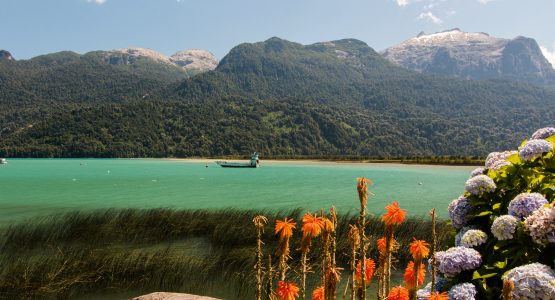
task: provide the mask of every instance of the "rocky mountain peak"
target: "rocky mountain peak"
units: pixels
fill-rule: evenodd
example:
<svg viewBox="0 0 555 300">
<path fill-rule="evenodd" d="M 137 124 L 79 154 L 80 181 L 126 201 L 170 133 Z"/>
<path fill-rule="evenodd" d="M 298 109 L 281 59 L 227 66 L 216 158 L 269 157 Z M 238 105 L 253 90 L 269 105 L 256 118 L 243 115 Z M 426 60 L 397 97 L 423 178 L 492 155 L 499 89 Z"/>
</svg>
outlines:
<svg viewBox="0 0 555 300">
<path fill-rule="evenodd" d="M 498 38 L 482 32 L 464 32 L 457 28 L 431 34 L 421 34 L 389 48 L 381 53 L 384 57 L 394 63 L 420 72 L 445 75 L 453 75 L 468 78 L 480 79 L 499 78 L 508 78 L 533 82 L 550 82 L 555 83 L 555 72 L 543 55 L 537 43 L 534 39 L 523 37 L 517 37 L 513 39 Z"/>
<path fill-rule="evenodd" d="M 105 61 L 111 64 L 133 64 L 139 58 L 143 58 L 150 59 L 154 61 L 164 63 L 171 64 L 170 59 L 166 56 L 160 53 L 150 49 L 146 48 L 120 48 L 122 49 L 117 49 L 106 52 Z"/>
<path fill-rule="evenodd" d="M 15 60 L 9 51 L 4 50 L 0 50 L 0 60 Z"/>
<path fill-rule="evenodd" d="M 116 65 L 124 64 L 128 65 L 136 63 L 140 59 L 147 59 L 159 63 L 175 66 L 191 72 L 193 74 L 207 71 L 215 69 L 218 63 L 218 61 L 214 55 L 207 51 L 198 49 L 180 51 L 170 57 L 148 48 L 123 48 L 104 52 L 104 61 L 109 64 Z"/>
<path fill-rule="evenodd" d="M 198 70 L 207 71 L 212 70 L 216 68 L 218 64 L 218 59 L 211 53 L 205 50 L 197 49 L 192 49 L 188 50 L 180 51 L 173 55 L 169 58 L 171 62 L 182 67 L 187 70 Z"/>
</svg>

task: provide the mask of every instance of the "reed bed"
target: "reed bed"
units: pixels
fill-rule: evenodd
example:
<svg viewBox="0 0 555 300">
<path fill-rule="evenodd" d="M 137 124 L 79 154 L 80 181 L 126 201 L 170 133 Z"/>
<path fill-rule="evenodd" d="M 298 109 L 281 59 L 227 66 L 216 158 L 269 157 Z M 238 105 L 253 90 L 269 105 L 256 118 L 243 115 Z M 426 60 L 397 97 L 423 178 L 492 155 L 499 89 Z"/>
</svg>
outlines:
<svg viewBox="0 0 555 300">
<path fill-rule="evenodd" d="M 132 290 L 138 294 L 156 291 L 168 291 L 206 294 L 227 299 L 251 299 L 255 296 L 256 275 L 252 268 L 256 265 L 257 231 L 252 223 L 253 217 L 262 213 L 268 218 L 260 233 L 264 244 L 261 265 L 268 266 L 268 256 L 276 253 L 280 244 L 273 227 L 276 220 L 288 217 L 300 221 L 304 211 L 297 209 L 288 211 L 268 212 L 237 210 L 112 209 L 54 215 L 11 226 L 1 229 L 0 252 L 0 298 L 17 299 L 74 299 L 97 293 L 119 293 Z M 407 247 L 413 238 L 424 239 L 430 237 L 431 221 L 418 218 L 409 218 L 395 230 L 395 239 L 403 246 L 395 258 L 401 267 L 411 260 Z M 357 224 L 358 215 L 341 215 L 339 211 L 336 233 L 337 264 L 348 272 L 351 249 L 348 238 L 349 224 Z M 370 245 L 376 245 L 376 240 L 383 235 L 383 225 L 380 217 L 366 217 L 365 233 Z M 437 224 L 437 243 L 438 251 L 447 248 L 453 228 L 441 219 Z M 292 236 L 289 265 L 291 270 L 300 270 L 301 254 L 296 247 L 301 244 L 301 235 Z M 314 262 L 318 261 L 317 250 L 307 253 L 307 261 Z M 379 254 L 375 247 L 370 246 L 366 257 L 377 258 Z M 319 283 L 309 277 L 306 291 L 310 291 Z M 313 250 L 322 246 L 315 240 L 312 245 Z M 272 261 L 277 270 L 278 258 L 274 256 Z M 301 276 L 290 270 L 290 276 Z"/>
</svg>

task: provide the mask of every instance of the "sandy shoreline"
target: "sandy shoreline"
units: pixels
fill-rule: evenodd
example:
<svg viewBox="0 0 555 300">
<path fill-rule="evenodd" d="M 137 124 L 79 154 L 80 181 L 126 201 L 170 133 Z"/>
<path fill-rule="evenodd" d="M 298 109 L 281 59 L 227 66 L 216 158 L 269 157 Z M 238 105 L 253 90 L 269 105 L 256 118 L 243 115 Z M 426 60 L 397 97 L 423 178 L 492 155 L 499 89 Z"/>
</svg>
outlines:
<svg viewBox="0 0 555 300">
<path fill-rule="evenodd" d="M 437 164 L 431 164 L 403 163 L 395 161 L 386 161 L 382 162 L 370 161 L 338 161 L 330 160 L 292 159 L 290 160 L 261 160 L 261 166 L 266 165 L 335 165 L 370 166 L 368 165 L 377 166 L 391 166 L 412 167 L 416 167 L 420 168 L 425 167 L 448 167 L 452 168 L 454 167 L 467 168 L 471 169 L 480 165 L 459 165 Z M 248 159 L 235 159 L 215 158 L 211 159 L 207 158 L 160 158 L 164 160 L 187 163 L 203 163 L 209 166 L 217 161 L 240 162 L 248 162 Z"/>
</svg>

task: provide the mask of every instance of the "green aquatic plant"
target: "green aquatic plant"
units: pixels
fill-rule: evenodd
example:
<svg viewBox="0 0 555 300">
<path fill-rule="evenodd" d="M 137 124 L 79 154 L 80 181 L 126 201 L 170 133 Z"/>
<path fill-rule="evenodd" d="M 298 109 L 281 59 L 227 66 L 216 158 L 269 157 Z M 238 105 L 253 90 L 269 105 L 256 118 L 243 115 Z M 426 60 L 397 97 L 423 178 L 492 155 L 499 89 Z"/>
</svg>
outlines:
<svg viewBox="0 0 555 300">
<path fill-rule="evenodd" d="M 32 299 L 51 298 L 61 299 L 103 294 L 120 295 L 119 298 L 129 298 L 154 291 L 168 290 L 208 295 L 233 300 L 246 299 L 256 294 L 256 276 L 254 271 L 257 233 L 253 231 L 253 215 L 263 214 L 268 220 L 262 235 L 265 253 L 275 253 L 279 246 L 279 238 L 274 236 L 273 227 L 275 220 L 287 217 L 301 219 L 301 210 L 255 212 L 246 210 L 186 210 L 164 209 L 111 209 L 61 214 L 37 218 L 0 229 L 0 297 L 16 298 L 22 295 Z M 349 266 L 351 248 L 348 238 L 348 224 L 355 224 L 359 216 L 345 214 L 338 215 L 337 230 L 337 266 Z M 407 246 L 415 235 L 417 239 L 426 239 L 431 229 L 431 221 L 419 218 L 408 218 L 396 230 L 396 240 Z M 379 217 L 367 216 L 365 233 L 369 236 L 380 236 L 384 228 Z M 447 246 L 452 228 L 443 220 L 438 220 L 438 249 Z M 261 260 L 265 268 L 263 283 L 265 296 L 275 271 L 267 255 Z M 396 257 L 400 264 L 405 264 L 411 259 L 408 253 L 400 252 Z M 319 261 L 319 251 L 309 251 L 307 261 Z M 319 286 L 318 280 L 311 280 L 309 275 L 307 291 Z M 375 257 L 379 254 L 376 247 L 368 247 L 368 256 Z M 291 250 L 292 262 L 300 261 L 300 252 Z M 293 235 L 291 244 L 301 245 L 301 235 Z M 291 267 L 298 268 L 295 262 Z"/>
</svg>

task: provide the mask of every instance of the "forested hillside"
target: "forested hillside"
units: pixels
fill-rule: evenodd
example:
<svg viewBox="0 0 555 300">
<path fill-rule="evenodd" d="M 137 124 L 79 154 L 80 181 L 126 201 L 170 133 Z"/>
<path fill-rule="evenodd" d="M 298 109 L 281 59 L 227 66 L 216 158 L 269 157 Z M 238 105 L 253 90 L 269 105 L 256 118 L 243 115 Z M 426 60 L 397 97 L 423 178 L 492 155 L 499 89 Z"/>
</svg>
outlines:
<svg viewBox="0 0 555 300">
<path fill-rule="evenodd" d="M 6 103 L 16 98 L 25 104 L 12 110 L 17 127 L 2 127 L 5 133 L 0 143 L 0 156 L 64 157 L 142 157 L 242 155 L 256 150 L 266 155 L 359 155 L 380 157 L 446 155 L 484 155 L 495 149 L 507 149 L 537 128 L 553 124 L 555 117 L 555 93 L 532 85 L 497 81 L 477 81 L 427 76 L 391 64 L 363 42 L 350 39 L 305 46 L 276 38 L 264 42 L 238 45 L 222 60 L 216 70 L 174 83 L 126 71 L 130 75 L 122 80 L 122 73 L 103 75 L 96 81 L 86 80 L 98 70 L 71 69 L 61 74 L 75 73 L 62 79 L 52 75 L 28 81 L 27 85 L 7 74 L 0 61 L 0 77 L 10 85 L 1 88 L 0 101 Z M 37 103 L 51 103 L 36 112 Z M 71 92 L 60 92 L 60 85 Z M 24 114 L 27 108 L 36 114 Z"/>
</svg>

